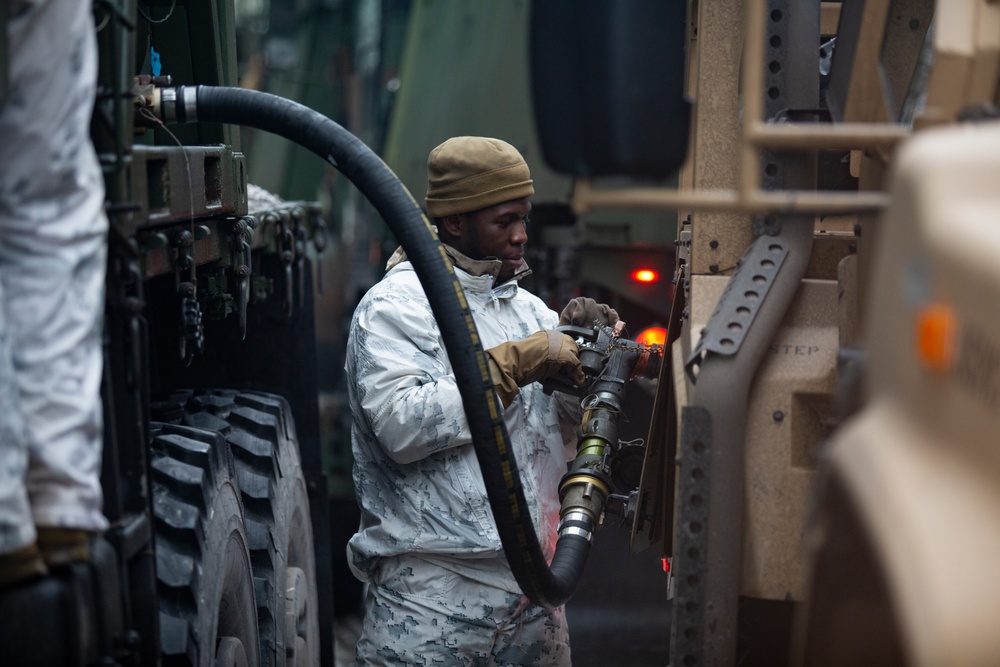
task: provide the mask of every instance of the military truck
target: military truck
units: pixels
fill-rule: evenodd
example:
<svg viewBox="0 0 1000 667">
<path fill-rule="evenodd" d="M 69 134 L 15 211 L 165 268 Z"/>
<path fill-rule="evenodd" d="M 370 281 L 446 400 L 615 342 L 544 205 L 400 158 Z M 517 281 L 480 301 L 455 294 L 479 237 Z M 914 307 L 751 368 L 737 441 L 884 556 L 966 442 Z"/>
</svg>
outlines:
<svg viewBox="0 0 1000 667">
<path fill-rule="evenodd" d="M 3 654 L 18 664 L 158 664 L 235 665 L 334 664 L 329 497 L 321 460 L 314 333 L 314 258 L 321 257 L 328 238 L 320 204 L 314 201 L 287 201 L 249 184 L 239 128 L 219 123 L 167 124 L 152 113 L 154 95 L 177 84 L 236 85 L 237 75 L 233 2 L 97 2 L 94 7 L 99 45 L 100 73 L 92 133 L 105 175 L 110 223 L 103 397 L 105 440 L 102 482 L 110 530 L 93 544 L 93 561 L 0 597 Z"/>
<path fill-rule="evenodd" d="M 679 29 L 664 3 L 534 3 L 532 7 L 533 89 L 542 151 L 550 164 L 575 177 L 571 203 L 578 215 L 596 209 L 679 210 L 677 285 L 668 327 L 669 358 L 660 377 L 633 526 L 633 548 L 661 547 L 672 571 L 671 664 L 991 664 L 1000 654 L 991 624 L 1000 580 L 994 567 L 998 535 L 994 442 L 996 381 L 994 234 L 988 222 L 998 213 L 998 74 L 1000 70 L 1000 7 L 989 1 L 928 2 L 902 0 L 821 2 L 693 0 Z M 662 59 L 656 67 L 634 67 L 633 39 L 648 24 L 660 26 Z M 663 176 L 680 167 L 679 188 L 612 182 L 608 178 Z"/>
</svg>

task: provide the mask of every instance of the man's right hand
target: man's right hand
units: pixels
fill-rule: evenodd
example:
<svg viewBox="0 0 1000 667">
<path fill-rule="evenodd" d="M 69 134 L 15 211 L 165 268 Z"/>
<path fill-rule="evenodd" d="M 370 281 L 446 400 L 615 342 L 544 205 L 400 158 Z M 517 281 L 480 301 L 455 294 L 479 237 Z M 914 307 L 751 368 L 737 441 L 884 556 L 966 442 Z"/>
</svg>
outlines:
<svg viewBox="0 0 1000 667">
<path fill-rule="evenodd" d="M 599 303 L 588 297 L 578 297 L 571 300 L 563 310 L 557 326 L 576 326 L 588 328 L 592 327 L 597 320 L 602 326 L 612 326 L 619 321 L 618 313 L 606 304 Z"/>
<path fill-rule="evenodd" d="M 511 404 L 522 386 L 552 376 L 563 374 L 579 386 L 584 384 L 586 377 L 579 359 L 578 347 L 571 337 L 556 331 L 542 330 L 522 340 L 503 343 L 487 350 L 491 378 L 505 408 Z"/>
</svg>

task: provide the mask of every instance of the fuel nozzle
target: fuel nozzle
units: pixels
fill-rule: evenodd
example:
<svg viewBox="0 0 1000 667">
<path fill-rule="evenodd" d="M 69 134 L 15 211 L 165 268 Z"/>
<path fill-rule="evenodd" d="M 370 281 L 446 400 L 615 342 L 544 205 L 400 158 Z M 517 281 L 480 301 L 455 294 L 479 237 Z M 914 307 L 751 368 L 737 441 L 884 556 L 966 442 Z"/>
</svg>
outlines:
<svg viewBox="0 0 1000 667">
<path fill-rule="evenodd" d="M 593 530 L 600 527 L 605 504 L 612 491 L 612 468 L 614 455 L 620 448 L 617 423 L 628 382 L 639 377 L 658 378 L 664 348 L 657 345 L 647 345 L 620 338 L 625 323 L 619 322 L 613 327 L 595 323 L 593 328 L 562 327 L 558 330 L 576 338 L 581 362 L 588 380 L 583 387 L 568 388 L 560 386 L 550 388 L 582 396 L 584 409 L 576 455 L 559 487 L 561 504 L 559 534 L 572 533 L 591 539 Z"/>
</svg>

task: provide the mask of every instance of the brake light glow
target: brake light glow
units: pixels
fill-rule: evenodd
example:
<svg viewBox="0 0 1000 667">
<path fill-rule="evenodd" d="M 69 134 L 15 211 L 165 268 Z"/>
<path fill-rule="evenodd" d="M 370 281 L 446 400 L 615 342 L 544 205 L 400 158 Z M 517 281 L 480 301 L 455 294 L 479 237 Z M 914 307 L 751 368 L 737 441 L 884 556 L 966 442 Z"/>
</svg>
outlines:
<svg viewBox="0 0 1000 667">
<path fill-rule="evenodd" d="M 658 272 L 649 268 L 641 268 L 632 272 L 631 276 L 634 281 L 641 283 L 650 283 L 657 282 L 660 276 Z"/>
<path fill-rule="evenodd" d="M 666 342 L 667 332 L 665 328 L 659 327 L 651 327 L 642 331 L 635 339 L 637 343 L 643 344 L 648 346 L 657 345 L 664 346 Z"/>
</svg>

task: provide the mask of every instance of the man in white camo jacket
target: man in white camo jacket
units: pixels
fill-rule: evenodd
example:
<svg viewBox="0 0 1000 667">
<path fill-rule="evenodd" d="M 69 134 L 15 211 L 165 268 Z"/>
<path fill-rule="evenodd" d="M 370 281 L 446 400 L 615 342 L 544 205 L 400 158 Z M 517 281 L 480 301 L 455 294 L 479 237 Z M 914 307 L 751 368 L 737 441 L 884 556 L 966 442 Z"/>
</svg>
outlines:
<svg viewBox="0 0 1000 667">
<path fill-rule="evenodd" d="M 80 0 L 0 0 L 6 4 L 9 88 L 0 110 L 0 588 L 27 583 L 57 567 L 88 558 L 90 536 L 105 529 L 100 481 L 102 434 L 100 386 L 103 363 L 101 350 L 107 226 L 102 173 L 89 134 L 97 75 L 97 53 L 91 3 Z"/>
<path fill-rule="evenodd" d="M 348 561 L 357 578 L 369 583 L 357 656 L 358 665 L 570 665 L 570 650 L 564 608 L 546 609 L 524 598 L 505 558 L 489 505 L 459 392 L 435 319 L 411 264 L 399 250 L 389 262 L 387 274 L 361 301 L 352 320 L 346 366 L 353 421 L 354 481 L 362 515 L 361 526 L 348 545 Z M 587 324 L 597 318 L 613 324 L 618 314 L 591 299 L 577 298 L 559 315 L 516 283 L 529 272 L 523 258 L 533 185 L 527 165 L 514 147 L 495 138 L 455 137 L 432 150 L 428 162 L 427 210 L 453 263 L 487 354 L 535 527 L 547 558 L 553 556 L 559 508 L 558 484 L 573 456 L 580 411 L 578 401 L 561 394 L 546 395 L 536 380 L 561 373 L 578 384 L 585 381 L 574 341 L 552 329 L 561 324 Z"/>
</svg>

